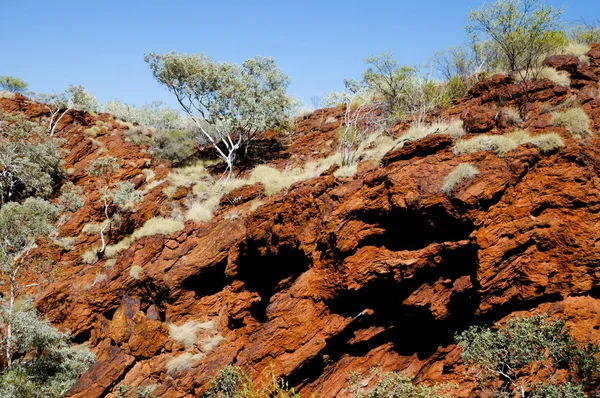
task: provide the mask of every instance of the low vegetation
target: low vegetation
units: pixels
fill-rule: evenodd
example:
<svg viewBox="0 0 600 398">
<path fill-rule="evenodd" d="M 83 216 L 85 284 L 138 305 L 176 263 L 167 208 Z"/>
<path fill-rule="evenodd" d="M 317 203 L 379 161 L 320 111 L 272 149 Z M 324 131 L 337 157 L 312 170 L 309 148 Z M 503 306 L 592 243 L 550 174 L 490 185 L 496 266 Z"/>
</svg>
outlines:
<svg viewBox="0 0 600 398">
<path fill-rule="evenodd" d="M 594 355 L 598 353 L 597 347 L 590 345 L 584 349 L 574 340 L 564 322 L 560 320 L 549 320 L 544 314 L 528 317 L 514 317 L 502 324 L 496 324 L 494 329 L 477 326 L 473 326 L 455 337 L 462 350 L 460 357 L 486 394 L 505 397 L 587 397 L 586 392 L 597 391 L 594 387 L 598 380 L 600 366 Z M 559 368 L 568 372 L 567 382 L 561 382 L 557 375 Z M 530 374 L 535 377 L 525 377 Z"/>
<path fill-rule="evenodd" d="M 532 136 L 527 132 L 522 130 L 518 130 L 511 133 L 500 135 L 480 135 L 472 138 L 460 140 L 453 146 L 453 152 L 457 155 L 466 154 L 483 151 L 495 151 L 499 156 L 503 156 L 521 145 L 528 143 L 535 145 L 542 153 L 550 152 L 565 146 L 562 139 L 557 133 L 548 133 Z"/>
<path fill-rule="evenodd" d="M 479 174 L 479 170 L 474 166 L 468 163 L 462 163 L 458 165 L 444 178 L 441 189 L 442 192 L 447 195 L 451 194 L 455 187 L 457 185 L 464 181 L 470 180 Z"/>
<path fill-rule="evenodd" d="M 575 107 L 562 112 L 555 112 L 551 113 L 551 124 L 564 127 L 574 138 L 580 140 L 588 137 L 593 134 L 590 128 L 590 120 L 587 114 L 579 107 Z"/>
</svg>

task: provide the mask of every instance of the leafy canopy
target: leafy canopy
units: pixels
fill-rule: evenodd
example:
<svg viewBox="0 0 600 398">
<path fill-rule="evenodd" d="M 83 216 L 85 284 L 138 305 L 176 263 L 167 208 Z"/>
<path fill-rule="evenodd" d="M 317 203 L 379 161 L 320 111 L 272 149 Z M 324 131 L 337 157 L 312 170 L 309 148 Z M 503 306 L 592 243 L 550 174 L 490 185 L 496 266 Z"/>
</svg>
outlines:
<svg viewBox="0 0 600 398">
<path fill-rule="evenodd" d="M 539 67 L 544 57 L 561 47 L 567 44 L 566 35 L 560 31 L 559 18 L 562 13 L 562 10 L 547 6 L 536 0 L 498 0 L 492 4 L 485 4 L 478 9 L 468 14 L 468 24 L 466 30 L 472 37 L 474 42 L 490 42 L 496 46 L 499 54 L 498 67 L 509 71 L 530 70 Z"/>
<path fill-rule="evenodd" d="M 241 66 L 233 63 L 220 63 L 203 54 L 179 54 L 172 52 L 163 55 L 152 53 L 146 55 L 145 59 L 149 64 L 156 79 L 174 94 L 185 111 L 195 116 L 199 116 L 215 127 L 219 125 L 227 125 L 230 130 L 248 133 L 265 130 L 276 125 L 289 117 L 293 100 L 285 93 L 289 84 L 289 79 L 277 66 L 272 58 L 255 57 L 244 62 Z"/>
<path fill-rule="evenodd" d="M 28 84 L 21 80 L 17 78 L 10 76 L 0 76 L 0 89 L 5 90 L 10 92 L 23 94 L 27 91 Z"/>
<path fill-rule="evenodd" d="M 549 321 L 545 315 L 538 315 L 528 318 L 514 317 L 502 325 L 496 324 L 495 330 L 486 327 L 472 326 L 455 338 L 462 350 L 461 359 L 474 374 L 484 389 L 492 390 L 497 397 L 512 397 L 516 394 L 522 397 L 547 396 L 561 397 L 565 395 L 543 395 L 543 390 L 547 393 L 553 391 L 560 393 L 569 390 L 572 397 L 584 397 L 584 391 L 597 381 L 599 366 L 594 356 L 597 352 L 596 348 L 591 346 L 584 348 L 579 347 L 570 334 L 569 330 L 561 320 Z M 568 369 L 570 379 L 568 383 L 561 385 L 554 376 L 559 368 Z M 526 378 L 523 374 L 530 374 L 535 377 Z M 503 382 L 499 386 L 496 382 L 498 378 Z"/>
</svg>

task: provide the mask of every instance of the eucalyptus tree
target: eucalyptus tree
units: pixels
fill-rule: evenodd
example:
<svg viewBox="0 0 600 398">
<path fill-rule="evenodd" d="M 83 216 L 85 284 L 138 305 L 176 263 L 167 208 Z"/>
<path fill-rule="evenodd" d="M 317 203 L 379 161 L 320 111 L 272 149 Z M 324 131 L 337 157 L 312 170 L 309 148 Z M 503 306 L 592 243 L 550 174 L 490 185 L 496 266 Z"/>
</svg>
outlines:
<svg viewBox="0 0 600 398">
<path fill-rule="evenodd" d="M 249 145 L 258 132 L 274 127 L 288 120 L 295 102 L 286 92 L 289 85 L 289 79 L 275 63 L 272 58 L 255 57 L 247 60 L 240 65 L 234 63 L 218 62 L 203 54 L 180 54 L 173 52 L 165 54 L 148 53 L 144 59 L 149 65 L 156 80 L 174 94 L 180 106 L 192 119 L 202 139 L 213 144 L 220 159 L 224 161 L 227 167 L 227 178 L 231 177 L 235 163 L 241 150 L 246 154 Z"/>
</svg>

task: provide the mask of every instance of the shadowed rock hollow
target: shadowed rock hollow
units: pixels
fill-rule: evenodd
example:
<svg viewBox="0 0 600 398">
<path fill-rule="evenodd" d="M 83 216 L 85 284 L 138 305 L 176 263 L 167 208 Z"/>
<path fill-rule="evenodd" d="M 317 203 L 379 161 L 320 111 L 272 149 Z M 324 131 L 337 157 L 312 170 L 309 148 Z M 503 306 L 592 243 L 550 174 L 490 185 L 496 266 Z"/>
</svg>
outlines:
<svg viewBox="0 0 600 398">
<path fill-rule="evenodd" d="M 136 240 L 107 268 L 107 258 L 90 265 L 81 261 L 81 254 L 98 244 L 98 236 L 80 233 L 84 224 L 101 220 L 96 182 L 85 175 L 85 168 L 103 146 L 122 166 L 118 179 L 132 181 L 138 189 L 147 189 L 142 204 L 128 221 L 109 233 L 113 244 L 153 217 L 171 213 L 174 203 L 184 205 L 187 192 L 182 186 L 169 198 L 163 191 L 167 183 L 149 185 L 166 178 L 171 168 L 152 159 L 145 149 L 123 140 L 123 127 L 104 114 L 97 116 L 106 126 L 92 141 L 81 131 L 97 122 L 90 114 L 71 112 L 60 125 L 58 137 L 66 139 L 65 169 L 71 169 L 67 179 L 84 188 L 87 195 L 85 205 L 60 227 L 59 237 L 77 237 L 71 250 L 49 245 L 42 250 L 61 269 L 36 302 L 40 311 L 59 327 L 71 329 L 77 343 L 88 343 L 98 360 L 69 392 L 72 397 L 106 397 L 120 382 L 135 386 L 155 385 L 155 397 L 193 397 L 203 393 L 212 377 L 227 364 L 239 365 L 253 380 L 259 380 L 270 367 L 305 396 L 344 397 L 348 371 L 357 371 L 365 384 L 371 379 L 370 367 L 400 371 L 422 383 L 451 382 L 459 384 L 458 396 L 474 396 L 475 383 L 465 378 L 453 336 L 473 324 L 489 324 L 515 313 L 541 311 L 565 319 L 578 339 L 600 343 L 600 141 L 597 133 L 600 126 L 600 46 L 589 52 L 590 64 L 566 56 L 549 58 L 548 64 L 571 75 L 571 87 L 558 86 L 549 80 L 534 81 L 524 127 L 532 134 L 558 132 L 566 146 L 545 154 L 531 144 L 522 145 L 502 157 L 491 150 L 455 156 L 450 135 L 431 135 L 389 152 L 380 165 L 363 161 L 354 177 L 336 178 L 335 167 L 310 180 L 297 183 L 281 193 L 266 197 L 260 184 L 241 188 L 225 197 L 211 222 L 187 222 L 182 230 L 172 235 L 155 235 Z M 522 87 L 499 74 L 477 84 L 466 97 L 438 116 L 461 118 L 469 134 L 504 134 L 512 129 L 501 116 L 501 109 L 522 103 Z M 270 163 L 280 169 L 332 153 L 341 113 L 327 108 L 297 122 L 293 135 L 276 138 L 280 148 Z M 590 118 L 591 137 L 577 141 L 562 127 L 553 126 L 543 108 L 561 103 L 573 96 Z M 473 179 L 459 183 L 448 196 L 440 191 L 444 179 L 459 163 L 473 163 L 480 172 Z M 21 110 L 32 117 L 45 113 L 41 106 L 21 97 L 0 100 L 5 111 Z M 171 325 L 186 326 L 196 334 L 188 345 L 169 337 Z M 189 368 L 167 373 L 169 361 L 187 355 Z M 138 274 L 130 272 L 133 266 L 142 267 Z M 335 123 L 323 122 L 337 116 Z"/>
</svg>

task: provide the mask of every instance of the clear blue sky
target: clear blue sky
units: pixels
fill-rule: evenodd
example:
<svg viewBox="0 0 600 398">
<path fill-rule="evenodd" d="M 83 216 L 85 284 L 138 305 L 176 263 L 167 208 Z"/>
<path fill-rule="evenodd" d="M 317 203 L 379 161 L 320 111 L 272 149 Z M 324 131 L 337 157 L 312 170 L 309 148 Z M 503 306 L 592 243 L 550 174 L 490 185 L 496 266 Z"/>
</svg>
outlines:
<svg viewBox="0 0 600 398">
<path fill-rule="evenodd" d="M 383 52 L 392 52 L 401 63 L 411 65 L 426 62 L 433 52 L 464 42 L 465 14 L 481 4 L 482 0 L 361 1 L 349 0 L 255 1 L 149 0 L 145 1 L 31 0 L 0 0 L 0 75 L 12 75 L 27 81 L 34 92 L 60 92 L 70 84 L 81 84 L 101 101 L 116 99 L 138 105 L 160 99 L 175 107 L 172 95 L 155 82 L 143 58 L 145 53 L 175 51 L 189 53 L 204 53 L 220 61 L 240 62 L 255 55 L 272 56 L 291 79 L 290 93 L 306 103 L 315 95 L 322 96 L 331 91 L 343 88 L 343 78 L 359 77 L 364 68 L 364 57 Z M 549 0 L 546 4 L 566 7 L 564 21 L 600 20 L 599 0 L 577 0 L 571 1 Z"/>
</svg>

